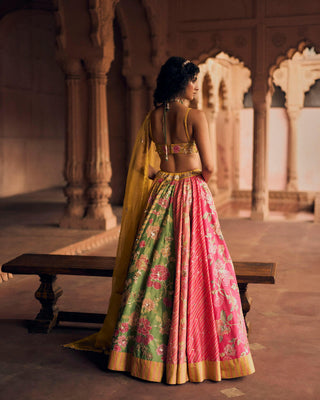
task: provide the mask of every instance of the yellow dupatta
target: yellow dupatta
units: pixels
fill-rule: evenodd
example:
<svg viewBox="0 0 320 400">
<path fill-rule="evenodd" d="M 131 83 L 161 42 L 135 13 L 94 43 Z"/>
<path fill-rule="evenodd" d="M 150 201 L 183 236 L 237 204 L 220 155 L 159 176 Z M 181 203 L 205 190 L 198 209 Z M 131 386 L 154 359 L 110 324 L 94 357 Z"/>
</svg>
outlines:
<svg viewBox="0 0 320 400">
<path fill-rule="evenodd" d="M 148 197 L 149 192 L 153 181 L 148 177 L 149 170 L 149 166 L 159 170 L 160 159 L 155 150 L 155 146 L 151 139 L 150 129 L 151 129 L 149 112 L 140 128 L 136 139 L 128 170 L 124 200 L 120 234 L 118 244 L 115 267 L 112 279 L 112 290 L 109 303 L 108 311 L 102 327 L 99 332 L 64 346 L 76 349 L 109 353 L 112 341 L 113 334 L 117 323 L 120 306 L 126 278 L 136 235 Z"/>
</svg>

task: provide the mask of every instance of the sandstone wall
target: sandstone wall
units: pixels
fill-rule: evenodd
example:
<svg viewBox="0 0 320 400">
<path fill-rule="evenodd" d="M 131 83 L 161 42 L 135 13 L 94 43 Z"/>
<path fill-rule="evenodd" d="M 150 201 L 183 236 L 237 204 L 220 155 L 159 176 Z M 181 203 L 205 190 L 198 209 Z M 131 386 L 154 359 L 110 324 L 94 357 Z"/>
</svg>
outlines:
<svg viewBox="0 0 320 400">
<path fill-rule="evenodd" d="M 65 98 L 64 77 L 55 60 L 55 51 L 54 47 L 55 31 L 53 16 L 47 13 L 24 12 L 20 11 L 6 16 L 0 23 L 0 173 L 0 197 L 8 196 L 37 190 L 63 184 L 63 178 L 62 174 L 64 158 L 65 113 Z"/>
</svg>

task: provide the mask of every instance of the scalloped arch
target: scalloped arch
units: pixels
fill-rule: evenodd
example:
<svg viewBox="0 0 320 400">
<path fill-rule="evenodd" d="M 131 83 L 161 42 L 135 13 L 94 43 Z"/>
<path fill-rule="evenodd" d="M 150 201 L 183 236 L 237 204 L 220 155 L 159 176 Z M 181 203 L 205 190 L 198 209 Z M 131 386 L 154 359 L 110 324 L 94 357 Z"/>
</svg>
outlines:
<svg viewBox="0 0 320 400">
<path fill-rule="evenodd" d="M 198 84 L 200 88 L 200 92 L 201 96 L 200 95 L 198 100 L 194 100 L 193 104 L 198 108 L 202 108 L 204 96 L 203 89 L 206 80 L 207 88 L 207 93 L 206 91 L 207 97 L 207 104 L 208 108 L 212 108 L 214 105 L 214 84 L 211 76 L 206 64 L 202 64 L 202 68 L 200 68 L 200 72 L 198 75 Z"/>
<path fill-rule="evenodd" d="M 248 65 L 239 55 L 235 54 L 227 49 L 213 48 L 207 52 L 202 52 L 198 57 L 194 58 L 191 59 L 192 62 L 198 65 L 198 64 L 205 63 L 208 58 L 213 58 L 217 56 L 218 54 L 223 53 L 227 54 L 230 57 L 239 60 L 239 62 L 243 63 L 243 66 L 247 68 L 251 71 L 251 66 Z"/>
<path fill-rule="evenodd" d="M 315 43 L 310 40 L 303 40 L 298 42 L 296 47 L 290 47 L 283 55 L 283 53 L 278 56 L 277 57 L 273 65 L 270 66 L 268 72 L 269 73 L 268 77 L 269 85 L 272 84 L 273 74 L 275 70 L 279 68 L 281 63 L 286 60 L 288 59 L 292 59 L 295 54 L 297 53 L 301 53 L 308 47 L 314 47 L 316 52 L 320 54 L 320 45 L 317 46 Z"/>
</svg>

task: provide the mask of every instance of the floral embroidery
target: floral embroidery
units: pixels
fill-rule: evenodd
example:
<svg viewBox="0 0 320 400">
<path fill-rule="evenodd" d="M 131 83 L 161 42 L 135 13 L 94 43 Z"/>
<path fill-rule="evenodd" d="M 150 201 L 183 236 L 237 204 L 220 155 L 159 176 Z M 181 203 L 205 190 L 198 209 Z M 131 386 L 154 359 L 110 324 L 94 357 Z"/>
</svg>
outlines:
<svg viewBox="0 0 320 400">
<path fill-rule="evenodd" d="M 120 346 L 116 344 L 114 344 L 113 347 L 113 351 L 120 352 L 122 351 L 120 350 L 122 350 Z"/>
<path fill-rule="evenodd" d="M 161 355 L 161 359 L 164 360 L 165 358 L 167 347 L 167 346 L 163 344 L 161 345 L 157 348 L 156 352 L 160 357 Z"/>
<path fill-rule="evenodd" d="M 167 245 L 161 250 L 161 254 L 165 257 L 167 258 L 170 254 L 171 250 L 170 245 L 171 244 Z"/>
<path fill-rule="evenodd" d="M 160 282 L 148 280 L 147 286 L 150 287 L 152 287 L 156 289 L 160 289 L 161 288 L 161 284 Z"/>
<path fill-rule="evenodd" d="M 145 309 L 147 311 L 152 311 L 154 309 L 155 305 L 154 301 L 150 299 L 149 300 L 148 298 L 144 300 L 142 304 L 142 309 Z"/>
<path fill-rule="evenodd" d="M 119 326 L 119 331 L 123 333 L 127 332 L 129 328 L 129 324 L 127 323 L 121 323 Z"/>
<path fill-rule="evenodd" d="M 168 199 L 163 198 L 158 200 L 158 204 L 162 207 L 167 208 L 169 202 Z"/>
<path fill-rule="evenodd" d="M 126 337 L 125 336 L 122 336 L 118 337 L 118 344 L 122 347 L 126 346 L 128 341 Z"/>
<path fill-rule="evenodd" d="M 137 262 L 136 263 L 136 267 L 137 269 L 145 271 L 147 268 L 148 262 L 149 262 L 148 258 L 144 255 L 141 255 Z"/>
<path fill-rule="evenodd" d="M 234 345 L 230 344 L 227 344 L 224 348 L 224 352 L 220 354 L 220 357 L 223 357 L 225 359 L 230 359 L 236 355 L 236 351 Z"/>
<path fill-rule="evenodd" d="M 150 321 L 149 320 L 145 318 L 141 318 L 139 321 L 138 330 L 137 328 L 137 333 L 144 335 L 148 335 L 151 329 Z"/>
<path fill-rule="evenodd" d="M 139 334 L 138 334 L 136 338 L 137 343 L 143 344 L 144 345 L 148 345 L 153 339 L 154 341 L 154 337 L 151 335 L 144 335 L 146 336 Z"/>
<path fill-rule="evenodd" d="M 156 240 L 158 236 L 160 228 L 159 226 L 154 226 L 150 225 L 147 229 L 147 231 L 146 233 L 148 238 L 150 239 L 150 238 L 154 240 Z"/>
<path fill-rule="evenodd" d="M 169 272 L 167 268 L 164 266 L 160 265 L 156 265 L 152 270 L 150 277 L 153 280 L 157 280 L 162 281 L 166 280 L 169 276 Z"/>
</svg>

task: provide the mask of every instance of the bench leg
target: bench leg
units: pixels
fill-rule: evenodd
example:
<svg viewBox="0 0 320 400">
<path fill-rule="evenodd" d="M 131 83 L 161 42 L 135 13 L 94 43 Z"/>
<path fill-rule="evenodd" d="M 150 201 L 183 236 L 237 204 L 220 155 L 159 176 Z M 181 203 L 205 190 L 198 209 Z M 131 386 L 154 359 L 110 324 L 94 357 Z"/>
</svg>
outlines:
<svg viewBox="0 0 320 400">
<path fill-rule="evenodd" d="M 239 287 L 241 301 L 243 314 L 244 316 L 247 332 L 248 333 L 249 333 L 249 329 L 250 323 L 247 321 L 246 316 L 247 314 L 250 310 L 252 300 L 251 297 L 248 297 L 247 290 L 247 283 L 238 283 L 238 287 Z"/>
<path fill-rule="evenodd" d="M 36 333 L 49 333 L 56 324 L 58 315 L 58 308 L 56 305 L 57 299 L 61 296 L 63 292 L 61 288 L 57 286 L 56 279 L 57 279 L 55 275 L 39 274 L 41 285 L 35 293 L 36 299 L 41 302 L 41 307 L 40 311 L 36 317 L 34 321 L 29 321 L 28 326 L 29 332 Z"/>
</svg>

